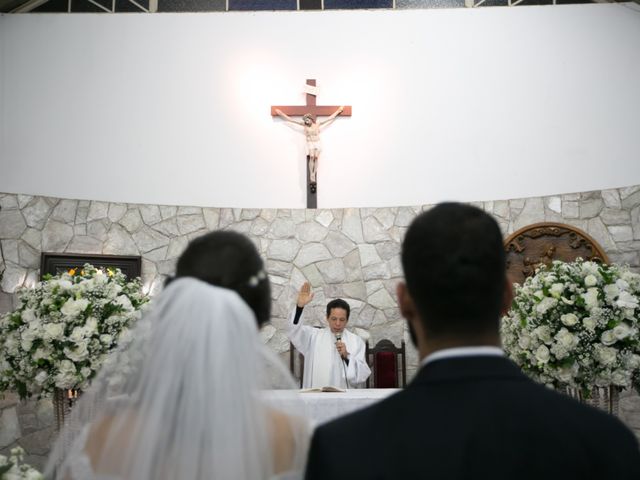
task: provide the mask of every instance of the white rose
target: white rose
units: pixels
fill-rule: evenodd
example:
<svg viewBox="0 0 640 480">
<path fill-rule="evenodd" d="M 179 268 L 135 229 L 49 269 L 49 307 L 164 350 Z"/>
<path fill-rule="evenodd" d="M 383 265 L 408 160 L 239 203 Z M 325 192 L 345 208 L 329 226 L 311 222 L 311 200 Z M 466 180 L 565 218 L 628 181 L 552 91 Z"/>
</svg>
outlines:
<svg viewBox="0 0 640 480">
<path fill-rule="evenodd" d="M 573 313 L 569 313 L 561 316 L 561 321 L 564 325 L 568 326 L 572 326 L 576 325 L 579 321 L 578 317 L 574 314 Z"/>
<path fill-rule="evenodd" d="M 625 387 L 630 386 L 631 381 L 630 380 L 630 376 L 625 372 L 621 370 L 616 370 L 611 374 L 612 383 L 618 386 Z"/>
<path fill-rule="evenodd" d="M 23 331 L 21 335 L 21 346 L 24 351 L 30 351 L 32 347 L 34 341 L 39 338 L 39 328 L 30 327 Z"/>
<path fill-rule="evenodd" d="M 72 361 L 66 360 L 62 360 L 59 365 L 59 373 L 54 377 L 55 385 L 59 388 L 73 388 L 76 383 L 76 370 L 75 366 Z"/>
<path fill-rule="evenodd" d="M 619 295 L 619 289 L 615 284 L 611 284 L 610 285 L 606 285 L 603 289 L 605 293 L 606 298 L 611 302 Z"/>
<path fill-rule="evenodd" d="M 552 341 L 550 328 L 546 325 L 542 325 L 534 329 L 532 333 L 534 335 L 545 343 L 551 343 Z"/>
<path fill-rule="evenodd" d="M 110 346 L 113 342 L 113 338 L 111 335 L 107 334 L 104 334 L 100 336 L 100 341 L 105 345 Z"/>
<path fill-rule="evenodd" d="M 548 310 L 556 305 L 558 301 L 556 299 L 548 297 L 544 297 L 536 307 L 536 312 L 540 314 L 545 314 Z"/>
<path fill-rule="evenodd" d="M 76 344 L 76 347 L 72 349 L 68 347 L 64 349 L 64 352 L 67 357 L 75 362 L 79 362 L 85 360 L 88 355 L 88 346 L 86 341 Z"/>
<path fill-rule="evenodd" d="M 120 315 L 116 314 L 109 316 L 105 321 L 106 324 L 110 326 L 120 322 L 121 318 L 122 318 Z"/>
<path fill-rule="evenodd" d="M 613 344 L 616 343 L 617 339 L 615 335 L 614 334 L 613 330 L 607 330 L 601 334 L 601 341 L 603 344 L 608 346 Z"/>
<path fill-rule="evenodd" d="M 635 309 L 638 305 L 638 298 L 626 291 L 622 291 L 619 296 L 617 302 L 616 300 L 616 305 L 621 308 L 626 308 Z"/>
<path fill-rule="evenodd" d="M 82 298 L 77 300 L 71 299 L 67 300 L 61 309 L 61 313 L 67 316 L 76 316 L 83 312 L 89 306 L 89 301 Z"/>
<path fill-rule="evenodd" d="M 628 290 L 629 288 L 629 283 L 625 280 L 621 278 L 622 279 L 618 279 L 615 284 L 620 290 Z"/>
<path fill-rule="evenodd" d="M 634 370 L 639 368 L 640 366 L 640 356 L 636 354 L 630 354 L 625 360 L 625 364 L 629 369 Z"/>
<path fill-rule="evenodd" d="M 27 471 L 24 475 L 24 476 L 23 480 L 43 480 L 44 478 L 41 473 L 40 473 L 34 469 Z"/>
<path fill-rule="evenodd" d="M 122 306 L 125 311 L 132 311 L 133 307 L 131 302 L 129 298 L 125 295 L 121 295 L 116 298 L 115 303 L 118 305 Z"/>
<path fill-rule="evenodd" d="M 623 340 L 623 339 L 628 337 L 631 333 L 631 327 L 627 324 L 623 322 L 618 325 L 612 329 L 613 334 L 617 340 Z"/>
<path fill-rule="evenodd" d="M 556 334 L 555 338 L 561 346 L 562 346 L 566 349 L 570 349 L 574 347 L 578 344 L 578 337 L 572 334 L 565 328 L 561 328 L 559 332 Z"/>
<path fill-rule="evenodd" d="M 600 372 L 596 378 L 595 377 L 595 382 L 596 386 L 601 387 L 608 387 L 613 383 L 612 381 L 611 374 L 607 372 Z"/>
<path fill-rule="evenodd" d="M 91 369 L 87 367 L 82 367 L 80 372 L 81 374 L 84 378 L 88 378 L 91 374 Z"/>
<path fill-rule="evenodd" d="M 569 305 L 574 305 L 575 302 L 572 300 L 568 299 L 564 297 L 561 297 L 561 300 L 564 304 Z"/>
<path fill-rule="evenodd" d="M 568 350 L 562 344 L 558 343 L 554 343 L 550 349 L 550 351 L 556 358 L 556 359 L 560 360 L 568 356 L 569 354 Z"/>
<path fill-rule="evenodd" d="M 83 327 L 75 327 L 69 337 L 70 340 L 77 344 L 85 340 L 85 331 Z"/>
<path fill-rule="evenodd" d="M 65 359 L 65 360 L 60 361 L 59 366 L 59 370 L 61 373 L 70 374 L 75 374 L 76 372 L 76 368 L 73 362 L 70 361 Z"/>
<path fill-rule="evenodd" d="M 599 362 L 604 365 L 607 366 L 615 364 L 617 357 L 617 349 L 610 347 L 601 347 L 596 349 L 596 356 Z"/>
<path fill-rule="evenodd" d="M 11 370 L 11 366 L 6 360 L 6 359 L 1 356 L 0 357 L 0 373 L 7 370 Z"/>
<path fill-rule="evenodd" d="M 95 279 L 92 278 L 84 281 L 79 284 L 79 285 L 83 291 L 89 291 L 94 289 L 95 287 Z"/>
<path fill-rule="evenodd" d="M 570 384 L 574 383 L 574 378 L 577 372 L 577 369 L 575 365 L 570 366 L 572 367 L 564 367 L 559 369 L 557 373 L 559 380 L 565 383 Z"/>
<path fill-rule="evenodd" d="M 39 336 L 38 334 L 38 330 L 30 327 L 22 332 L 21 337 L 22 341 L 34 342 L 33 341 Z"/>
<path fill-rule="evenodd" d="M 60 289 L 65 290 L 72 288 L 73 284 L 68 280 L 61 279 L 59 280 L 55 280 L 51 282 L 52 286 L 58 286 Z"/>
<path fill-rule="evenodd" d="M 89 317 L 86 322 L 85 325 L 85 330 L 88 334 L 92 334 L 96 332 L 98 328 L 98 323 L 96 318 L 94 317 Z"/>
<path fill-rule="evenodd" d="M 55 339 L 59 339 L 63 336 L 64 332 L 64 325 L 56 323 L 51 323 L 44 325 L 44 329 L 43 336 L 44 339 L 49 341 Z"/>
<path fill-rule="evenodd" d="M 589 274 L 591 275 L 587 275 L 584 280 L 584 283 L 586 287 L 592 287 L 596 285 L 597 283 L 597 278 L 593 275 Z"/>
<path fill-rule="evenodd" d="M 596 325 L 596 320 L 590 317 L 585 317 L 582 321 L 583 326 L 588 330 L 592 332 L 595 331 Z"/>
<path fill-rule="evenodd" d="M 17 335 L 15 333 L 14 335 L 10 335 L 6 338 L 5 343 L 5 347 L 8 353 L 12 355 L 16 355 L 18 351 L 18 346 L 20 345 L 20 341 Z"/>
<path fill-rule="evenodd" d="M 586 293 L 581 294 L 585 302 L 587 310 L 590 310 L 598 306 L 599 302 L 598 301 L 598 288 L 589 288 Z"/>
<path fill-rule="evenodd" d="M 599 274 L 599 268 L 597 264 L 593 262 L 583 262 L 581 269 L 583 274 L 589 275 L 594 275 L 594 276 Z"/>
<path fill-rule="evenodd" d="M 622 279 L 629 283 L 634 283 L 640 281 L 640 274 L 634 273 L 628 270 L 626 270 L 621 274 Z"/>
<path fill-rule="evenodd" d="M 106 293 L 108 298 L 116 298 L 122 290 L 122 288 L 119 284 L 113 283 L 112 283 L 106 287 Z"/>
<path fill-rule="evenodd" d="M 41 386 L 45 383 L 48 378 L 48 376 L 47 372 L 41 370 L 36 376 L 35 379 L 36 383 Z"/>
<path fill-rule="evenodd" d="M 551 286 L 550 291 L 550 293 L 552 297 L 556 298 L 560 298 L 565 288 L 565 285 L 561 283 L 555 283 Z"/>
<path fill-rule="evenodd" d="M 539 363 L 544 364 L 548 363 L 550 356 L 550 352 L 549 350 L 545 345 L 541 345 L 536 351 L 535 353 L 536 359 Z"/>
<path fill-rule="evenodd" d="M 543 291 L 541 290 L 536 290 L 538 291 L 534 292 L 533 296 L 539 299 L 540 300 L 542 300 L 544 297 L 545 296 Z"/>
<path fill-rule="evenodd" d="M 50 355 L 51 352 L 46 349 L 39 347 L 35 352 L 33 355 L 33 360 L 37 361 L 41 359 L 47 359 L 51 356 Z"/>
<path fill-rule="evenodd" d="M 36 320 L 35 312 L 33 309 L 29 308 L 30 309 L 26 309 L 22 312 L 21 316 L 23 320 L 24 321 L 28 323 L 32 322 Z"/>
</svg>

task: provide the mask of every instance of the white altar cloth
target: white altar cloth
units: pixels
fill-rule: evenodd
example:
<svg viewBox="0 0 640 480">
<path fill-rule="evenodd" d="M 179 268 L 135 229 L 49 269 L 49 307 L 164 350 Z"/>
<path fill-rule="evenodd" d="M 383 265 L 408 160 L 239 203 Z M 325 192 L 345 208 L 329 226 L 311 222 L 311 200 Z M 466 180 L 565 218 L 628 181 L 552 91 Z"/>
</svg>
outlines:
<svg viewBox="0 0 640 480">
<path fill-rule="evenodd" d="M 322 424 L 341 416 L 363 408 L 383 399 L 390 395 L 399 391 L 401 389 L 352 389 L 345 392 L 301 392 L 300 396 L 306 408 L 306 413 L 312 422 L 314 426 Z M 278 401 L 280 396 L 277 390 L 266 391 L 267 398 L 271 398 Z"/>
</svg>

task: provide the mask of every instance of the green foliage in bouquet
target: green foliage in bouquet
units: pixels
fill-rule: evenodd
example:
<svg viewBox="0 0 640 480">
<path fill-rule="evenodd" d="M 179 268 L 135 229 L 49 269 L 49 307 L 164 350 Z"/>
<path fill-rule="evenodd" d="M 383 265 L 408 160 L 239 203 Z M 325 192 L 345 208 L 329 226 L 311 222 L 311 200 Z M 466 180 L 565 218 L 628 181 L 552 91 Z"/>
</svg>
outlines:
<svg viewBox="0 0 640 480">
<path fill-rule="evenodd" d="M 515 285 L 515 297 L 510 311 L 502 320 L 502 336 L 504 348 L 511 358 L 532 378 L 553 388 L 579 388 L 586 397 L 592 388 L 614 386 L 624 388 L 633 386 L 640 391 L 640 338 L 639 334 L 640 312 L 640 275 L 633 273 L 626 267 L 601 264 L 580 259 L 570 263 L 556 261 L 549 267 L 543 267 L 521 285 Z"/>
<path fill-rule="evenodd" d="M 7 390 L 17 391 L 21 398 L 53 392 L 55 388 L 66 389 L 85 389 L 109 353 L 120 343 L 128 341 L 130 336 L 129 330 L 140 317 L 142 307 L 150 300 L 143 293 L 139 279 L 128 281 L 120 270 L 110 268 L 102 270 L 85 263 L 83 267 L 55 276 L 47 276 L 33 288 L 22 288 L 18 293 L 20 307 L 0 318 L 0 391 Z"/>
</svg>

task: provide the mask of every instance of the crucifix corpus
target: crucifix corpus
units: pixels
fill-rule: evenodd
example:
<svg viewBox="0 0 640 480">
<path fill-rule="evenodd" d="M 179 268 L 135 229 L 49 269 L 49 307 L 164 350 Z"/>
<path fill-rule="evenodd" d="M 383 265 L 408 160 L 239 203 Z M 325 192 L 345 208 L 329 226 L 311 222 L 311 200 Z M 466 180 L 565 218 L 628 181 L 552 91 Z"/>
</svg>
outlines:
<svg viewBox="0 0 640 480">
<path fill-rule="evenodd" d="M 305 87 L 306 99 L 306 106 L 271 106 L 271 116 L 279 116 L 287 121 L 303 127 L 306 140 L 307 170 L 307 208 L 317 208 L 317 164 L 321 149 L 319 133 L 321 128 L 334 120 L 338 115 L 351 116 L 351 106 L 316 106 L 316 100 L 317 92 L 315 79 L 307 79 Z M 318 122 L 316 116 L 327 116 L 328 118 Z M 292 116 L 302 117 L 302 121 L 294 120 Z"/>
</svg>

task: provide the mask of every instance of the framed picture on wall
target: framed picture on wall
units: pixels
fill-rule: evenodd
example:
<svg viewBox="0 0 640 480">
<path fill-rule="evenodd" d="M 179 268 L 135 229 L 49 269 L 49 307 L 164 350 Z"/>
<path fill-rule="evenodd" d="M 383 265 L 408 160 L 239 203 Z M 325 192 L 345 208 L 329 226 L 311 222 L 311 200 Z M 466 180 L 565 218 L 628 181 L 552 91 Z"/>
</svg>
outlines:
<svg viewBox="0 0 640 480">
<path fill-rule="evenodd" d="M 41 260 L 40 279 L 46 274 L 57 275 L 66 272 L 73 268 L 80 267 L 87 263 L 99 268 L 119 268 L 128 279 L 133 279 L 141 275 L 141 256 L 129 256 L 86 254 L 62 253 L 57 253 L 43 252 L 41 256 Z"/>
</svg>

